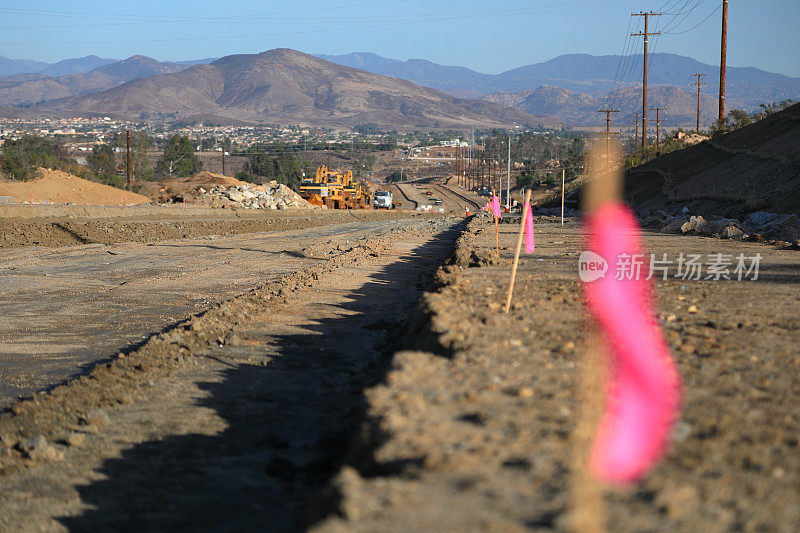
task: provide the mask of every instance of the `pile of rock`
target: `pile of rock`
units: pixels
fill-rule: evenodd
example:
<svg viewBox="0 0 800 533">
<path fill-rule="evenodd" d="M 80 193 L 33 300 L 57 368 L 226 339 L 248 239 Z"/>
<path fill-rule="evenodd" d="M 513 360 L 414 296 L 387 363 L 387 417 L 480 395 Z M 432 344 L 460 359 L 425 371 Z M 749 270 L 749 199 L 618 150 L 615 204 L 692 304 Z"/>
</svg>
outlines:
<svg viewBox="0 0 800 533">
<path fill-rule="evenodd" d="M 789 243 L 796 243 L 800 238 L 800 221 L 797 215 L 762 212 L 757 212 L 750 215 L 743 221 L 719 217 L 717 218 L 690 215 L 685 207 L 676 217 L 661 210 L 653 214 L 648 213 L 643 217 L 642 226 L 658 229 L 662 232 L 676 234 L 690 234 L 710 236 L 725 239 L 784 242 Z"/>
<path fill-rule="evenodd" d="M 204 203 L 212 207 L 224 207 L 254 209 L 321 209 L 309 203 L 288 187 L 273 180 L 265 185 L 246 184 L 227 188 L 223 186 L 217 186 L 209 191 L 202 189 L 198 190 Z"/>
</svg>

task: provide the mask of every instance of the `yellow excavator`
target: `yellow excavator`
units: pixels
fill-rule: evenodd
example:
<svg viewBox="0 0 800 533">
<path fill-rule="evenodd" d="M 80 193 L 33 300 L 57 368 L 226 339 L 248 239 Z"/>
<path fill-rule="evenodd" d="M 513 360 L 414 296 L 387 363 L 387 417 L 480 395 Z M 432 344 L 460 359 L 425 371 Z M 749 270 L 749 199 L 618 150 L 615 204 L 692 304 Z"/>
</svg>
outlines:
<svg viewBox="0 0 800 533">
<path fill-rule="evenodd" d="M 360 183 L 354 183 L 351 171 L 344 173 L 329 170 L 324 164 L 318 168 L 313 179 L 303 177 L 300 188 L 300 196 L 313 205 L 326 206 L 330 209 L 357 209 L 370 207 L 370 194 L 367 188 Z"/>
<path fill-rule="evenodd" d="M 355 182 L 352 176 L 352 172 L 349 171 L 343 175 L 344 182 L 343 189 L 343 193 L 346 203 L 348 209 L 369 209 L 372 207 L 371 200 L 371 193 L 368 186 L 360 182 Z"/>
</svg>

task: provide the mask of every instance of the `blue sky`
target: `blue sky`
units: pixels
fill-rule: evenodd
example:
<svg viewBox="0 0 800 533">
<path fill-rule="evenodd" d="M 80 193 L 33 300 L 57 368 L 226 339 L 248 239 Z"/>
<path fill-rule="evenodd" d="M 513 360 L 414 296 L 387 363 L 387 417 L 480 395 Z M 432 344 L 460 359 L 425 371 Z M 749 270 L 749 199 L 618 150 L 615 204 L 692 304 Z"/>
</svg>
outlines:
<svg viewBox="0 0 800 533">
<path fill-rule="evenodd" d="M 493 2 L 469 0 L 364 0 L 277 2 L 230 0 L 226 2 L 142 0 L 132 3 L 80 0 L 68 2 L 3 0 L 0 6 L 0 56 L 52 62 L 91 54 L 121 59 L 138 53 L 164 60 L 187 60 L 287 47 L 310 53 L 340 54 L 363 50 L 398 59 L 423 58 L 439 63 L 465 66 L 489 74 L 571 53 L 618 54 L 623 51 L 632 11 L 664 10 L 658 26 L 672 31 L 654 42 L 655 51 L 686 55 L 716 66 L 719 61 L 720 12 L 721 0 L 516 0 Z M 751 66 L 800 78 L 800 36 L 800 0 L 730 0 L 728 65 Z M 640 18 L 633 19 L 632 32 Z"/>
</svg>

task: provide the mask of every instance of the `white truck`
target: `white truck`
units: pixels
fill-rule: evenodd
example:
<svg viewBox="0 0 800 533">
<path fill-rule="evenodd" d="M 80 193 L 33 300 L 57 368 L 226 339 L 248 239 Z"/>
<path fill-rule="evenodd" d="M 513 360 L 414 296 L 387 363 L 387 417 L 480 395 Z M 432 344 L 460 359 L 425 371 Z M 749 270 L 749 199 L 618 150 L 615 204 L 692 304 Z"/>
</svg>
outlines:
<svg viewBox="0 0 800 533">
<path fill-rule="evenodd" d="M 393 209 L 393 194 L 389 191 L 375 191 L 374 196 L 373 207 L 376 209 Z"/>
</svg>

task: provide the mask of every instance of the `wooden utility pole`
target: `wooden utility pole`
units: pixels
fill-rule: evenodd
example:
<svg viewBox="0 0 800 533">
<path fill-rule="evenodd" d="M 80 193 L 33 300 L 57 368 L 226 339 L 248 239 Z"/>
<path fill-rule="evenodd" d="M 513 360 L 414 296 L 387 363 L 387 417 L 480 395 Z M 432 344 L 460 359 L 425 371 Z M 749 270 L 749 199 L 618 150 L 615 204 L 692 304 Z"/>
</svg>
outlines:
<svg viewBox="0 0 800 533">
<path fill-rule="evenodd" d="M 649 32 L 649 17 L 654 16 L 660 16 L 662 13 L 647 12 L 633 13 L 631 16 L 640 16 L 644 17 L 644 33 L 631 34 L 631 36 L 644 36 L 643 71 L 643 94 L 642 117 L 642 148 L 646 150 L 647 144 L 647 112 L 648 108 L 647 104 L 648 62 L 648 47 L 650 35 L 660 35 L 660 32 L 652 33 Z"/>
<path fill-rule="evenodd" d="M 616 132 L 610 132 L 611 118 L 611 113 L 617 113 L 621 110 L 604 109 L 597 112 L 606 113 L 606 131 L 604 134 L 606 137 L 606 161 L 609 162 L 610 152 L 610 141 L 611 135 L 616 135 L 620 133 Z"/>
<path fill-rule="evenodd" d="M 130 147 L 130 130 L 126 130 L 126 170 L 127 190 L 131 191 L 131 170 Z"/>
<path fill-rule="evenodd" d="M 728 4 L 728 0 L 723 0 L 722 23 L 721 54 L 720 73 L 719 116 L 719 120 L 723 120 L 725 116 L 726 73 L 727 41 Z"/>
<path fill-rule="evenodd" d="M 226 170 L 225 155 L 226 153 L 223 146 L 223 149 L 221 153 L 222 157 L 222 175 L 226 175 Z"/>
<path fill-rule="evenodd" d="M 697 118 L 696 131 L 699 135 L 700 129 L 700 123 L 701 101 L 701 96 L 700 87 L 707 84 L 701 81 L 701 77 L 707 75 L 698 73 L 693 75 L 697 77 L 697 82 L 692 84 L 697 86 Z"/>
<path fill-rule="evenodd" d="M 652 110 L 655 110 L 657 114 L 656 123 L 657 121 L 657 127 L 656 146 L 657 150 L 659 148 L 660 140 L 660 111 L 665 110 L 667 110 L 665 108 L 657 107 L 653 108 L 649 108 Z"/>
<path fill-rule="evenodd" d="M 638 147 L 639 141 L 638 143 L 639 129 L 639 118 L 642 114 L 637 112 L 635 114 L 634 112 L 635 118 L 635 139 L 634 148 Z"/>
</svg>

